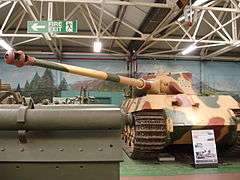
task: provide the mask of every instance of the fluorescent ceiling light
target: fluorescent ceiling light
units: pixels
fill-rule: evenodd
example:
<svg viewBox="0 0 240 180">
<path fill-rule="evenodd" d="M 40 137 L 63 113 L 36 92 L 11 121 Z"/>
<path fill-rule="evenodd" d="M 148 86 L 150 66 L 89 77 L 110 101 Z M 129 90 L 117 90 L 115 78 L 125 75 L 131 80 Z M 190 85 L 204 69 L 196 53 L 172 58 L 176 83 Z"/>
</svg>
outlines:
<svg viewBox="0 0 240 180">
<path fill-rule="evenodd" d="M 198 6 L 203 4 L 209 1 L 210 0 L 196 0 L 193 4 L 194 6 Z"/>
<path fill-rule="evenodd" d="M 193 44 L 191 45 L 184 50 L 182 52 L 183 56 L 184 55 L 188 54 L 196 49 L 197 49 L 197 48 L 196 44 Z"/>
<path fill-rule="evenodd" d="M 99 40 L 98 38 L 95 42 L 94 40 L 94 44 L 93 48 L 94 52 L 99 52 L 97 53 L 101 52 L 102 46 L 102 44 Z"/>
<path fill-rule="evenodd" d="M 1 39 L 0 40 L 0 46 L 6 50 L 9 51 L 13 49 L 5 40 Z"/>
</svg>

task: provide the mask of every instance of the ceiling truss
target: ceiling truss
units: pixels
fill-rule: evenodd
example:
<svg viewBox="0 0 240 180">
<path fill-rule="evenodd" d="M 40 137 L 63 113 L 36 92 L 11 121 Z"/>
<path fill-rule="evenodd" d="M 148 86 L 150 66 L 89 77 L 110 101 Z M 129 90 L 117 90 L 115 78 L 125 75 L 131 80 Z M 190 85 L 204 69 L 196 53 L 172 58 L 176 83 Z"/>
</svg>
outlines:
<svg viewBox="0 0 240 180">
<path fill-rule="evenodd" d="M 182 16 L 176 21 L 171 23 L 164 27 L 161 27 L 161 21 L 158 26 L 151 34 L 145 34 L 123 17 L 128 6 L 137 6 L 161 8 L 173 8 L 172 3 L 154 3 L 126 1 L 112 1 L 92 0 L 88 1 L 80 0 L 18 0 L 8 1 L 4 0 L 0 2 L 0 10 L 5 7 L 11 5 L 11 7 L 3 23 L 0 28 L 0 37 L 5 38 L 10 38 L 10 42 L 16 49 L 21 45 L 41 39 L 57 57 L 61 58 L 61 52 L 63 41 L 67 41 L 84 46 L 92 47 L 92 44 L 85 44 L 78 40 L 85 39 L 92 40 L 96 39 L 105 40 L 111 40 L 111 45 L 102 49 L 106 52 L 115 55 L 129 56 L 131 52 L 127 49 L 129 41 L 143 41 L 142 45 L 134 51 L 136 56 L 141 57 L 162 57 L 170 55 L 175 58 L 182 57 L 181 52 L 188 46 L 195 43 L 200 53 L 195 56 L 204 59 L 214 59 L 214 57 L 222 55 L 236 48 L 240 43 L 240 0 L 214 0 L 204 5 L 187 7 L 186 9 L 191 9 L 192 13 L 193 21 L 191 22 L 186 21 L 186 17 Z M 89 34 L 78 32 L 78 34 L 54 34 L 50 33 L 38 34 L 30 34 L 20 31 L 19 27 L 23 22 L 24 17 L 28 14 L 32 18 L 28 20 L 42 20 L 42 12 L 43 4 L 47 4 L 48 8 L 48 15 L 47 20 L 51 20 L 54 9 L 53 4 L 57 2 L 64 3 L 64 20 L 70 20 L 76 13 L 80 14 L 87 24 L 89 29 Z M 118 32 L 120 26 L 129 29 L 139 36 L 120 36 Z M 104 8 L 104 5 L 111 5 L 118 6 L 119 13 L 115 15 Z M 65 7 L 69 3 L 76 3 L 76 7 L 69 12 L 65 12 Z M 166 48 L 157 50 L 152 48 L 159 43 L 164 43 Z M 203 24 L 212 30 L 205 33 L 199 33 L 202 31 L 201 27 Z M 110 23 L 105 23 L 104 15 L 111 19 Z M 10 32 L 9 29 L 16 23 L 15 30 Z M 40 10 L 35 5 L 36 2 L 41 3 Z M 17 4 L 21 5 L 22 9 L 15 10 Z M 229 57 L 240 62 L 240 57 Z M 15 43 L 16 38 L 24 39 L 20 42 Z M 175 36 L 176 31 L 181 32 L 181 36 Z M 117 44 L 119 49 L 114 49 L 112 44 Z M 10 23 L 9 20 L 12 15 L 14 17 Z"/>
</svg>

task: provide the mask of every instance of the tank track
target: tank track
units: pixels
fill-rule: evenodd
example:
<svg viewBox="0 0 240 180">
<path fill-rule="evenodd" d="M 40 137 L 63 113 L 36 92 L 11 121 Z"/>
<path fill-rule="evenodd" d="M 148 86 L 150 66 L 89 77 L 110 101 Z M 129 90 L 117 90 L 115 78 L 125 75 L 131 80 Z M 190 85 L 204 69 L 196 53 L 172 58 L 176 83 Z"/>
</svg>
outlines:
<svg viewBox="0 0 240 180">
<path fill-rule="evenodd" d="M 153 159 L 158 157 L 158 155 L 162 149 L 166 146 L 167 138 L 167 131 L 166 116 L 164 112 L 164 110 L 143 110 L 145 111 L 141 111 L 133 113 L 133 121 L 132 125 L 125 125 L 125 127 L 123 133 L 123 146 L 125 151 L 128 155 L 130 157 L 133 159 Z"/>
<path fill-rule="evenodd" d="M 227 154 L 225 155 L 232 157 L 240 157 L 240 132 L 237 132 L 237 137 L 234 145 L 228 149 Z M 235 117 L 240 118 L 240 109 L 236 110 L 233 110 L 235 114 Z"/>
</svg>

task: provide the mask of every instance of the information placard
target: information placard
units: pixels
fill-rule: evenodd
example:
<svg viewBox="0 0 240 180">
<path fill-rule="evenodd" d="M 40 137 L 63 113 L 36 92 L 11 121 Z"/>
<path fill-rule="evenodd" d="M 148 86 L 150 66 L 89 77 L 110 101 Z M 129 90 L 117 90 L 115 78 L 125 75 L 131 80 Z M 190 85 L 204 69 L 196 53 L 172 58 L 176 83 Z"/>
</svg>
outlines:
<svg viewBox="0 0 240 180">
<path fill-rule="evenodd" d="M 218 163 L 217 153 L 215 139 L 214 132 L 211 128 L 210 130 L 192 130 L 192 136 L 194 155 L 194 161 L 195 167 L 216 167 Z"/>
</svg>

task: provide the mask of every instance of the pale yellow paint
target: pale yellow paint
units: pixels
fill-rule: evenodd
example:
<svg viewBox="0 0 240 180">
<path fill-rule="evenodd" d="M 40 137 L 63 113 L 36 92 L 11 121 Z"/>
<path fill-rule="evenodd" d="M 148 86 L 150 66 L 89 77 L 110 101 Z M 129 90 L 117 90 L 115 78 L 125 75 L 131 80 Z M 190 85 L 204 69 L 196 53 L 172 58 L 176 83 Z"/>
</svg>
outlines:
<svg viewBox="0 0 240 180">
<path fill-rule="evenodd" d="M 206 126 L 209 122 L 209 120 L 215 117 L 220 117 L 224 119 L 225 119 L 225 125 L 232 125 L 233 122 L 231 120 L 232 115 L 230 109 L 238 109 L 239 107 L 238 103 L 230 96 L 225 95 L 219 96 L 218 97 L 217 103 L 219 107 L 217 108 L 211 107 L 206 104 L 203 102 L 201 100 L 197 95 L 183 95 L 185 94 L 181 95 L 186 97 L 184 98 L 190 98 L 193 102 L 194 103 L 199 103 L 199 107 L 194 107 L 192 106 L 188 107 L 172 106 L 172 102 L 175 98 L 175 96 L 173 95 L 149 95 L 142 97 L 141 96 L 141 101 L 139 103 L 137 110 L 136 109 L 137 104 L 137 100 L 138 98 L 133 99 L 136 103 L 133 103 L 128 112 L 129 113 L 142 110 L 145 102 L 146 102 L 150 103 L 151 107 L 151 109 L 166 109 L 170 110 L 184 113 L 184 114 L 188 121 L 185 122 L 191 122 L 191 125 L 202 126 Z M 174 122 L 174 119 L 171 120 Z"/>
</svg>

